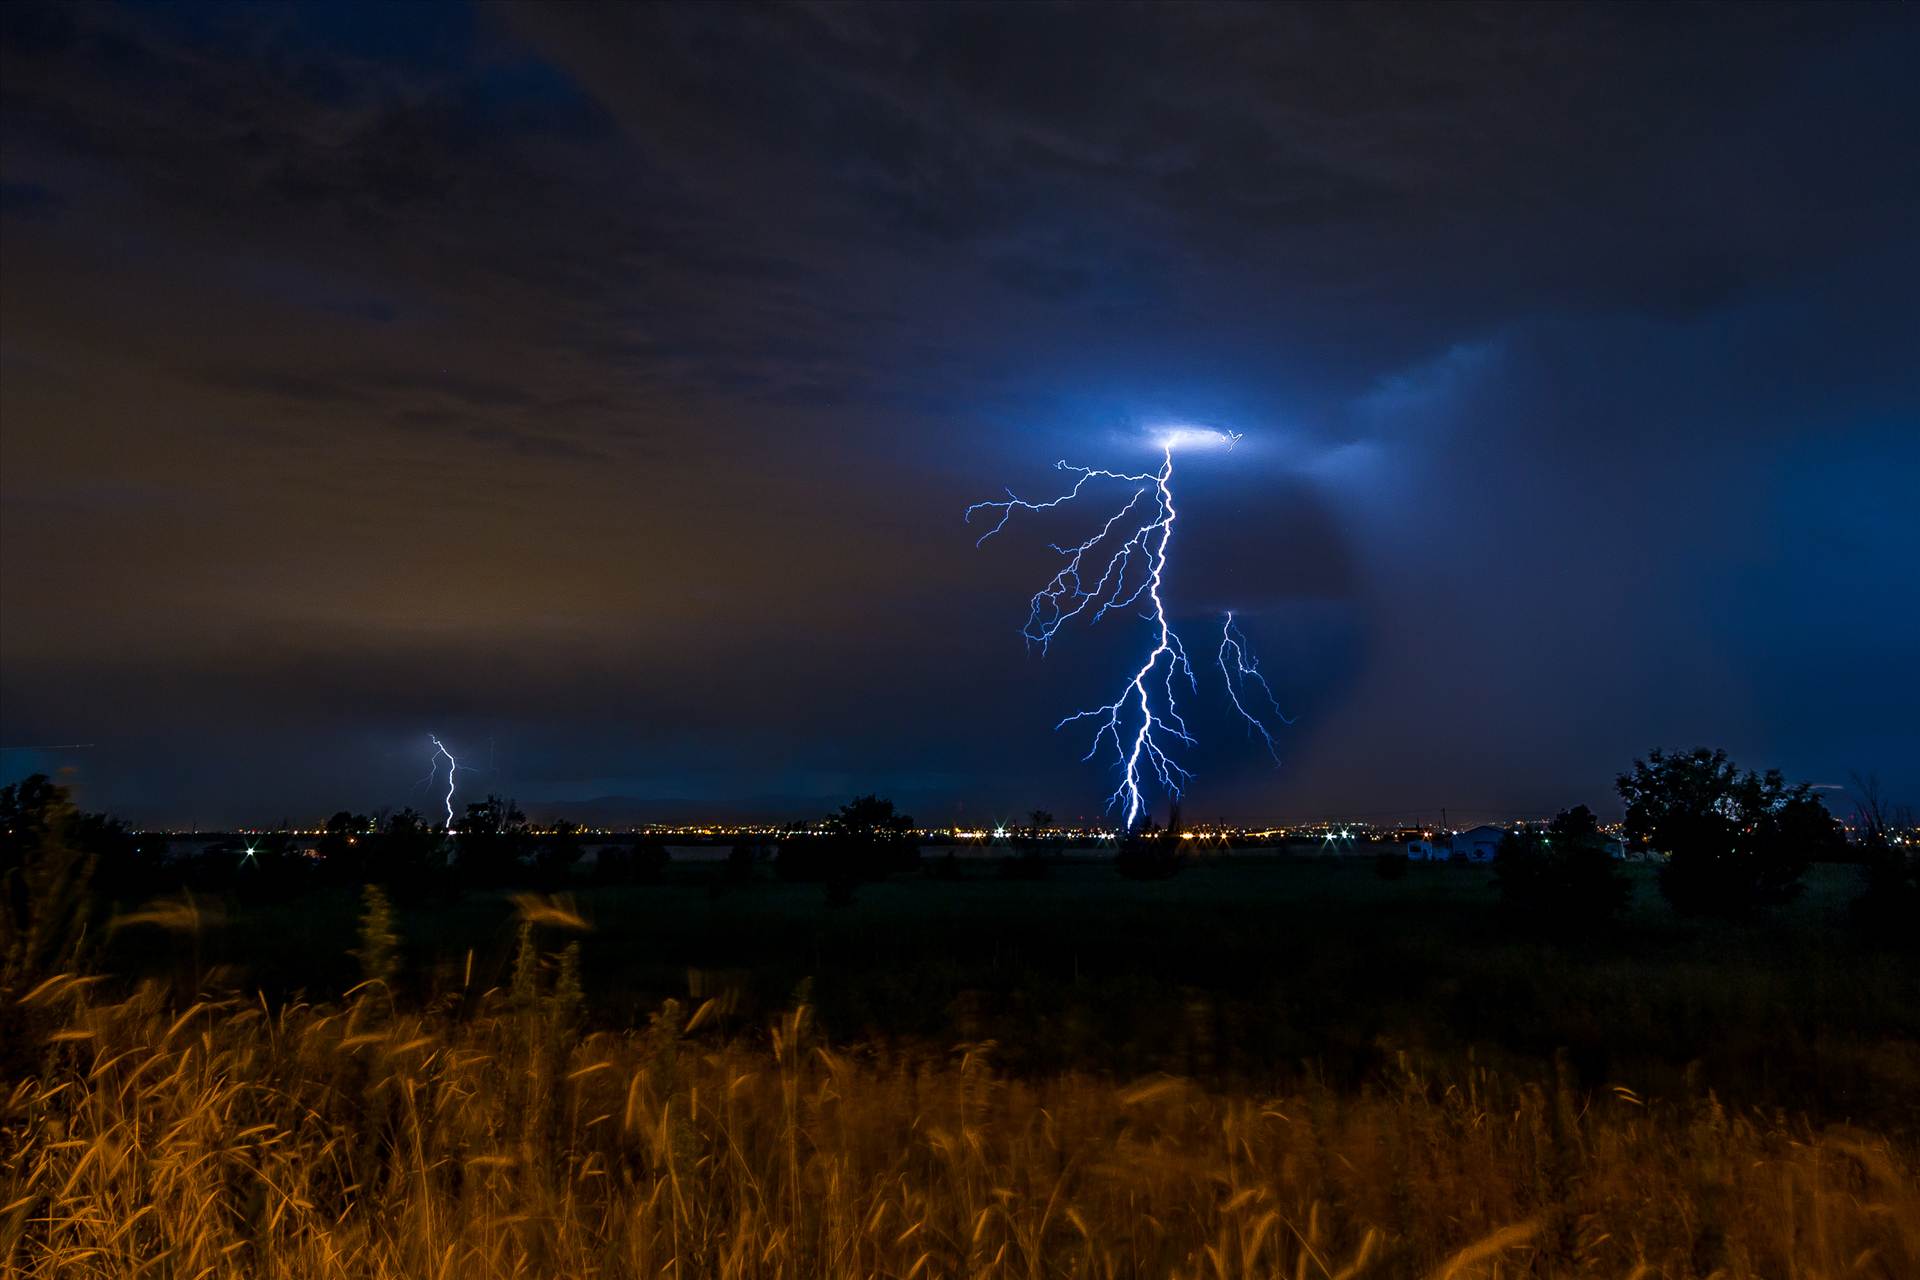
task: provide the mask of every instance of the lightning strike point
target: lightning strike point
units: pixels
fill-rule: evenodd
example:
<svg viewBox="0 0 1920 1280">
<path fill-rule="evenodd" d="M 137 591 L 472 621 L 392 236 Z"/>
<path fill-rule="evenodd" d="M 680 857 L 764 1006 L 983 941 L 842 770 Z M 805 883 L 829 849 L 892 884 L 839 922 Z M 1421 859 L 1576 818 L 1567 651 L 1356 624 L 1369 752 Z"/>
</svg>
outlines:
<svg viewBox="0 0 1920 1280">
<path fill-rule="evenodd" d="M 446 816 L 446 830 L 452 831 L 454 820 L 453 797 L 455 793 L 455 776 L 457 769 L 457 761 L 436 736 L 430 733 L 429 738 L 435 750 L 431 760 L 433 766 L 428 778 L 429 781 L 437 775 L 438 761 L 439 757 L 444 756 L 448 762 L 448 786 L 444 801 Z"/>
</svg>

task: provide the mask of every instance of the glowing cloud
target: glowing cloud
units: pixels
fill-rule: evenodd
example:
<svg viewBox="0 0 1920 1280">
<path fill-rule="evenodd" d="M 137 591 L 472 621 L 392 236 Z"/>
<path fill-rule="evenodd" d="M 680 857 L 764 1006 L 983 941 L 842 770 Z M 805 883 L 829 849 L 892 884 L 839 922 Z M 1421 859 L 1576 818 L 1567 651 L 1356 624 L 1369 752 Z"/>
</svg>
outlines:
<svg viewBox="0 0 1920 1280">
<path fill-rule="evenodd" d="M 1229 450 L 1243 437 L 1241 433 L 1224 432 L 1215 429 L 1189 426 L 1175 426 L 1164 429 L 1158 437 L 1158 442 L 1163 450 L 1170 453 L 1177 450 L 1223 447 Z"/>
</svg>

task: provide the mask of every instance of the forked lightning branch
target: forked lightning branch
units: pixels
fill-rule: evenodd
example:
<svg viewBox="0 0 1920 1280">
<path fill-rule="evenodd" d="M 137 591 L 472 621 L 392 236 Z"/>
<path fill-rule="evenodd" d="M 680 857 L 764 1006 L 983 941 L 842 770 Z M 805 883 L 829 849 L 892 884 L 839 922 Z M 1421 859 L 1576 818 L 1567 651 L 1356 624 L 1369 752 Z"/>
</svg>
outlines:
<svg viewBox="0 0 1920 1280">
<path fill-rule="evenodd" d="M 1151 641 L 1142 661 L 1111 702 L 1067 715 L 1054 728 L 1091 720 L 1095 734 L 1084 759 L 1091 760 L 1106 745 L 1112 749 L 1120 780 L 1107 805 L 1120 807 L 1125 830 L 1138 827 L 1149 806 L 1145 789 L 1149 774 L 1171 798 L 1177 798 L 1191 776 L 1172 754 L 1177 746 L 1195 743 L 1180 710 L 1176 691 L 1180 682 L 1197 693 L 1198 681 L 1183 644 L 1171 625 L 1163 592 L 1176 513 L 1172 484 L 1175 451 L 1234 446 L 1239 434 L 1199 428 L 1179 428 L 1159 437 L 1162 463 L 1154 472 L 1128 473 L 1056 463 L 1057 469 L 1077 477 L 1064 494 L 1038 502 L 1020 498 L 1009 488 L 1006 499 L 975 503 L 964 512 L 969 524 L 977 511 L 999 511 L 999 519 L 975 542 L 978 546 L 1004 529 L 1016 511 L 1045 511 L 1074 503 L 1092 487 L 1117 486 L 1130 491 L 1092 535 L 1074 545 L 1051 544 L 1061 562 L 1052 577 L 1032 598 L 1022 636 L 1046 652 L 1061 628 L 1082 615 L 1092 626 L 1114 610 L 1137 611 Z M 1230 612 L 1226 613 L 1218 659 L 1231 701 L 1278 759 L 1273 737 L 1265 722 L 1247 706 L 1252 685 L 1283 722 L 1271 691 Z"/>
</svg>

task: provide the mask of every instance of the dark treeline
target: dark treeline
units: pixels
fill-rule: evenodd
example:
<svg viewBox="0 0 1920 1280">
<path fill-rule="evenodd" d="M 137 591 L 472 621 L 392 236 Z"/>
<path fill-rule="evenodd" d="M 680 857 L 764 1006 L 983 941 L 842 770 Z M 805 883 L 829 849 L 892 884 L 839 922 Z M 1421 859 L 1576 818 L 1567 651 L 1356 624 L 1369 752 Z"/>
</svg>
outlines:
<svg viewBox="0 0 1920 1280">
<path fill-rule="evenodd" d="M 1213 1078 L 1373 1081 L 1403 1047 L 1493 1054 L 1531 1071 L 1562 1051 L 1585 1087 L 1622 1079 L 1676 1091 L 1698 1076 L 1726 1093 L 1848 1116 L 1885 1111 L 1890 1088 L 1914 1077 L 1885 1046 L 1913 1044 L 1914 845 L 1868 782 L 1847 840 L 1814 795 L 1707 753 L 1653 754 L 1622 775 L 1625 827 L 1607 833 L 1583 806 L 1508 834 L 1491 864 L 1436 861 L 1375 873 L 1367 858 L 1227 859 L 1185 855 L 1178 820 L 1132 833 L 1105 862 L 1067 857 L 1044 816 L 1009 832 L 1000 857 L 958 858 L 914 840 L 911 820 L 879 796 L 860 796 L 802 833 L 738 846 L 723 860 L 675 863 L 660 839 L 601 843 L 570 827 L 536 831 L 510 802 L 472 804 L 450 832 L 414 813 L 335 816 L 318 837 L 247 836 L 223 845 L 166 847 L 75 805 L 60 786 L 36 777 L 0 791 L 0 1043 L 31 1044 L 5 1026 L 24 996 L 55 973 L 97 974 L 113 991 L 157 981 L 184 1005 L 213 990 L 279 1003 L 334 994 L 375 978 L 401 1002 L 437 1008 L 536 971 L 600 1026 L 626 1026 L 666 998 L 720 998 L 742 1010 L 779 1008 L 804 986 L 824 1023 L 853 1038 L 907 1046 L 993 1040 L 1013 1070 L 1178 1071 Z M 527 919 L 567 937 L 528 953 Z M 1619 858 L 1621 838 L 1660 851 L 1642 860 Z"/>
<path fill-rule="evenodd" d="M 496 796 L 469 805 L 447 830 L 409 808 L 377 818 L 348 811 L 334 813 L 317 839 L 270 833 L 228 838 L 183 854 L 163 837 L 137 834 L 109 816 L 78 811 L 63 788 L 38 774 L 0 791 L 0 874 L 5 882 L 7 953 L 57 951 L 103 907 L 126 908 L 177 890 L 228 896 L 238 903 L 288 901 L 315 890 L 378 885 L 396 904 L 411 907 L 482 891 L 660 884 L 670 877 L 667 837 L 647 836 L 601 847 L 588 863 L 581 828 L 566 822 L 536 833 L 515 803 Z M 1872 779 L 1858 780 L 1853 840 L 1808 785 L 1788 786 L 1777 771 L 1741 771 L 1722 751 L 1651 752 L 1616 779 L 1628 848 L 1655 856 L 1659 889 L 1679 915 L 1741 918 L 1792 901 L 1814 861 L 1852 861 L 1862 865 L 1862 890 L 1852 916 L 1862 927 L 1889 928 L 1920 915 L 1915 849 Z M 736 846 L 724 862 L 701 873 L 715 890 L 746 887 L 765 877 L 821 884 L 830 904 L 850 903 L 860 885 L 910 873 L 952 880 L 969 875 L 952 851 L 927 858 L 911 833 L 912 819 L 877 795 L 863 795 L 787 837 Z M 1595 814 L 1581 804 L 1542 825 L 1517 827 L 1502 840 L 1492 880 L 1517 927 L 1601 929 L 1626 907 L 1633 888 Z M 1177 804 L 1164 829 L 1148 821 L 1115 844 L 1113 868 L 1128 879 L 1167 879 L 1187 865 Z M 1030 825 L 1012 830 L 993 872 L 1005 880 L 1046 880 L 1065 846 L 1042 836 L 1053 817 L 1035 810 Z M 1405 876 L 1405 857 L 1390 850 L 1377 859 L 1383 878 Z M 71 920 L 59 927 L 40 918 L 49 914 Z"/>
</svg>

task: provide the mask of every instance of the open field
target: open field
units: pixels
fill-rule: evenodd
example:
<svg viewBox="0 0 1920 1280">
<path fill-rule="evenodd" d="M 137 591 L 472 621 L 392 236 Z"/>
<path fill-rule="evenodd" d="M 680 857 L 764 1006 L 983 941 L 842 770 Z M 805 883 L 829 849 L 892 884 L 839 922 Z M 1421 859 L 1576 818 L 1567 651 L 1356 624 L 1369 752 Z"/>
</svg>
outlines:
<svg viewBox="0 0 1920 1280">
<path fill-rule="evenodd" d="M 640 1023 L 666 999 L 723 993 L 731 1003 L 731 1028 L 755 1027 L 793 1003 L 802 989 L 832 1039 L 940 1052 L 961 1041 L 997 1041 L 996 1065 L 1022 1077 L 1077 1070 L 1121 1080 L 1165 1070 L 1230 1088 L 1363 1087 L 1405 1054 L 1452 1068 L 1468 1062 L 1542 1081 L 1565 1069 L 1584 1091 L 1623 1085 L 1646 1097 L 1680 1099 L 1712 1089 L 1724 1100 L 1910 1133 L 1920 1127 L 1920 966 L 1913 954 L 1862 943 L 1843 924 L 1858 873 L 1848 866 L 1816 866 L 1799 903 L 1753 924 L 1678 920 L 1642 869 L 1629 917 L 1605 936 L 1582 941 L 1536 932 L 1500 914 L 1484 869 L 1418 868 L 1404 881 L 1381 881 L 1366 860 L 1203 860 L 1169 882 L 1121 880 L 1104 864 L 1062 866 L 1044 882 L 1002 882 L 984 865 L 959 881 L 909 877 L 861 887 L 851 906 L 829 908 L 818 886 L 764 881 L 723 889 L 712 866 L 674 866 L 665 885 L 577 891 L 572 901 L 592 927 L 578 936 L 588 1024 L 614 1028 Z M 108 972 L 172 976 L 183 999 L 207 975 L 241 993 L 330 998 L 357 980 L 354 896 L 341 891 L 279 904 L 199 904 L 225 921 L 192 936 L 122 929 L 105 959 Z M 514 906 L 506 895 L 476 894 L 400 912 L 403 1001 L 419 1007 L 451 993 L 507 984 L 515 946 Z"/>
<path fill-rule="evenodd" d="M 50 977 L 5 1010 L 10 1081 L 0 1119 L 0 1256 L 9 1272 L 38 1276 L 1056 1277 L 1907 1277 L 1920 1268 L 1920 967 L 1845 930 L 1852 869 L 1822 866 L 1791 910 L 1742 926 L 1677 920 L 1646 882 L 1619 928 L 1585 941 L 1535 932 L 1499 912 L 1482 869 L 1428 867 L 1388 882 L 1364 859 L 1201 860 L 1172 881 L 1128 882 L 1100 863 L 1063 866 L 1039 882 L 933 866 L 829 906 L 818 884 L 724 883 L 718 866 L 674 866 L 667 883 L 544 896 L 475 893 L 398 913 L 399 966 L 390 981 L 359 981 L 359 908 L 344 891 L 279 902 L 177 899 L 122 918 L 92 978 Z"/>
<path fill-rule="evenodd" d="M 1912 1148 L 1857 1130 L 1739 1112 L 1703 1095 L 1668 1102 L 1526 1082 L 1473 1066 L 1444 1081 L 1403 1060 L 1364 1091 L 1222 1092 L 1170 1077 L 1122 1083 L 1076 1074 L 1011 1080 L 978 1045 L 928 1061 L 828 1048 L 802 1006 L 775 1020 L 769 1035 L 732 1039 L 671 1003 L 642 1030 L 581 1035 L 571 1028 L 565 993 L 522 983 L 438 1016 L 393 1015 L 378 988 L 331 1008 L 200 1003 L 175 1015 L 153 991 L 110 1006 L 63 978 L 29 997 L 47 1044 L 40 1070 L 12 1088 L 0 1118 L 0 1261 L 23 1274 L 70 1277 L 889 1276 L 1495 1277 L 1500 1276 L 1902 1277 L 1920 1268 L 1920 1199 Z"/>
</svg>

